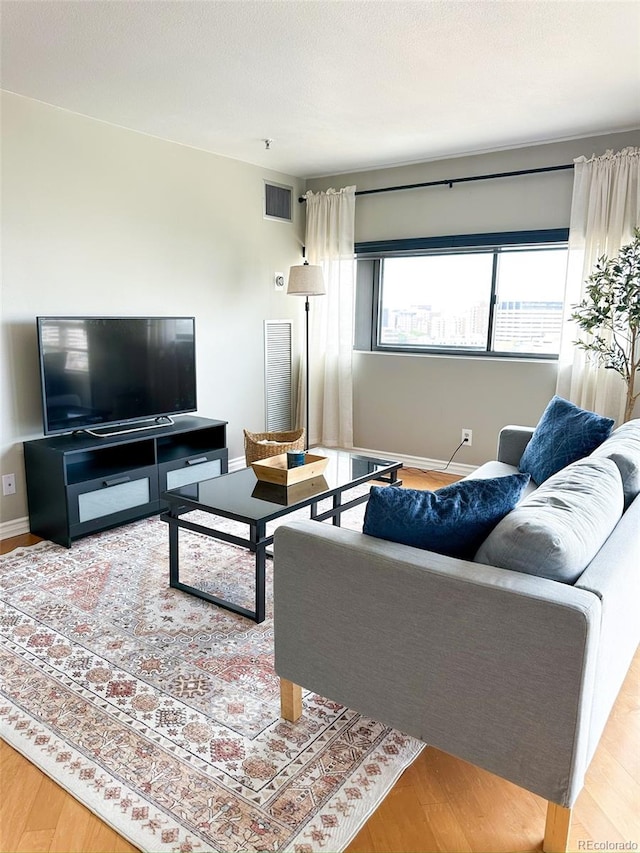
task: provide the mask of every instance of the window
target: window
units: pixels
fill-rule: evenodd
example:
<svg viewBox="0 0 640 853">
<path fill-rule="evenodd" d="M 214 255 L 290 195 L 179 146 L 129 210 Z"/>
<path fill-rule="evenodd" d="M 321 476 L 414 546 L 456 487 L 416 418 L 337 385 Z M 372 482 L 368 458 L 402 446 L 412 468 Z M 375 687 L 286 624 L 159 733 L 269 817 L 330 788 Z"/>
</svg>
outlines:
<svg viewBox="0 0 640 853">
<path fill-rule="evenodd" d="M 371 295 L 372 349 L 383 350 L 503 355 L 552 358 L 558 355 L 561 335 L 567 254 L 566 231 L 497 235 L 475 235 L 479 245 L 441 246 L 439 242 L 473 243 L 473 238 L 448 238 L 420 241 L 392 241 L 383 245 L 384 250 L 377 257 L 357 246 L 359 262 L 365 259 L 366 275 L 372 277 Z M 363 309 L 363 284 L 359 275 L 359 314 Z M 424 243 L 426 247 L 406 246 L 406 242 Z"/>
</svg>

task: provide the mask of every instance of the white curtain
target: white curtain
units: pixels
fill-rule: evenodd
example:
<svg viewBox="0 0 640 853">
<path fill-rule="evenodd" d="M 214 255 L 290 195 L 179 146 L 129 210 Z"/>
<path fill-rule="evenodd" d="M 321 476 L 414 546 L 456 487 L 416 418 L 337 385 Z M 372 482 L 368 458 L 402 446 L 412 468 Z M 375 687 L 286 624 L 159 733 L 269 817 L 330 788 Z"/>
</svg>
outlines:
<svg viewBox="0 0 640 853">
<path fill-rule="evenodd" d="M 310 298 L 310 414 L 309 445 L 318 444 L 348 448 L 353 446 L 352 366 L 355 290 L 354 224 L 355 220 L 355 185 L 338 190 L 330 189 L 325 192 L 306 192 L 306 252 L 309 263 L 322 265 L 327 294 Z M 300 407 L 304 397 L 303 383 L 298 398 L 298 422 L 302 422 Z"/>
<path fill-rule="evenodd" d="M 615 419 L 618 424 L 622 422 L 624 415 L 625 382 L 615 371 L 599 367 L 573 344 L 578 339 L 579 329 L 569 318 L 574 306 L 583 298 L 586 280 L 591 273 L 596 262 L 602 255 L 615 256 L 620 248 L 633 238 L 634 230 L 640 223 L 640 148 L 627 148 L 617 153 L 608 150 L 603 156 L 587 159 L 583 157 L 574 160 L 574 185 L 570 220 L 569 249 L 565 303 L 565 320 L 558 368 L 557 394 L 582 407 Z"/>
</svg>

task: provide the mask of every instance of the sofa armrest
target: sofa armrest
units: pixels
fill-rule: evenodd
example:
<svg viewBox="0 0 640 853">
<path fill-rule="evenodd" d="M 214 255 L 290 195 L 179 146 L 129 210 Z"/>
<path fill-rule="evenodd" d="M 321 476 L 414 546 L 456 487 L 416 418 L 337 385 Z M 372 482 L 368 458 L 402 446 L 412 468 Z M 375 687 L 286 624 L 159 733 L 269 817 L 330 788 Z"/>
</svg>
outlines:
<svg viewBox="0 0 640 853">
<path fill-rule="evenodd" d="M 583 785 L 601 604 L 593 593 L 544 579 L 459 560 L 315 522 L 294 522 L 279 527 L 275 534 L 274 583 L 275 668 L 280 677 L 315 692 L 497 774 L 560 805 L 570 806 Z"/>
<path fill-rule="evenodd" d="M 498 461 L 518 467 L 520 459 L 533 433 L 534 428 L 530 427 L 514 425 L 507 425 L 501 429 L 498 437 L 497 458 Z"/>
<path fill-rule="evenodd" d="M 640 642 L 640 621 L 638 617 L 640 596 L 640 495 L 625 512 L 614 530 L 595 557 L 576 582 L 576 588 L 586 589 L 593 593 L 601 600 L 602 612 L 598 658 L 596 676 L 598 687 L 592 712 L 590 753 L 594 752 L 612 708 Z"/>
</svg>

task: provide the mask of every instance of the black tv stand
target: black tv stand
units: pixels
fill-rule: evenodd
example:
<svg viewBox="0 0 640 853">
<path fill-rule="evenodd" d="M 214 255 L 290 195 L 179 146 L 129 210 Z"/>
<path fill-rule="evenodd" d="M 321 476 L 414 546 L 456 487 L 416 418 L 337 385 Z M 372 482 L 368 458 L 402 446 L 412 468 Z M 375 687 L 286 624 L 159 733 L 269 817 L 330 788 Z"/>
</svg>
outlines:
<svg viewBox="0 0 640 853">
<path fill-rule="evenodd" d="M 170 416 L 163 416 L 143 421 L 138 421 L 128 426 L 122 425 L 122 428 L 115 430 L 99 431 L 86 428 L 79 430 L 74 430 L 72 434 L 86 434 L 96 438 L 108 438 L 120 435 L 127 435 L 131 433 L 145 431 L 169 425 L 174 425 L 175 421 Z"/>
<path fill-rule="evenodd" d="M 228 451 L 226 445 L 226 421 L 184 415 L 171 424 L 156 424 L 148 428 L 118 431 L 114 434 L 97 436 L 81 432 L 24 442 L 26 476 L 30 529 L 33 534 L 67 547 L 83 536 L 162 512 L 168 507 L 159 497 L 163 491 L 214 477 L 228 471 Z"/>
</svg>

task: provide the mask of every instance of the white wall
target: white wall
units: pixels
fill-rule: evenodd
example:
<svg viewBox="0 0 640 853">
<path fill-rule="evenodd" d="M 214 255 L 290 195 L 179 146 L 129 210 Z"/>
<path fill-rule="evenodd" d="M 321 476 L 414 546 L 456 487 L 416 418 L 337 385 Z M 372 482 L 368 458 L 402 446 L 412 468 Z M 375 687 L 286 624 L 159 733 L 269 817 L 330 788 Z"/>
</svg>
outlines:
<svg viewBox="0 0 640 853">
<path fill-rule="evenodd" d="M 462 448 L 454 461 L 465 464 L 479 464 L 494 456 L 498 429 L 506 423 L 535 424 L 548 400 L 555 392 L 556 362 L 370 353 L 360 352 L 354 357 L 354 442 L 358 447 L 441 460 L 447 460 L 460 440 L 461 428 L 473 428 L 473 448 Z M 568 227 L 573 180 L 572 170 L 550 173 L 413 190 L 358 197 L 356 201 L 356 241 Z M 358 190 L 573 163 L 574 158 L 640 145 L 640 130 L 623 133 L 373 171 L 317 178 L 307 182 L 307 189 L 318 190 L 355 184 Z"/>
<path fill-rule="evenodd" d="M 462 447 L 455 457 L 455 463 L 469 464 L 495 457 L 498 429 L 509 423 L 534 423 L 555 390 L 555 362 L 536 363 L 526 360 L 470 359 L 442 356 L 428 358 L 418 355 L 359 352 L 355 354 L 354 420 L 357 426 L 355 444 L 360 447 L 437 460 L 448 460 L 460 442 L 461 428 L 473 429 L 473 447 Z"/>
<path fill-rule="evenodd" d="M 263 179 L 294 185 L 294 198 L 303 190 L 303 182 L 291 177 L 114 127 L 13 95 L 3 98 L 2 216 L 3 220 L 2 359 L 0 394 L 2 440 L 1 473 L 17 474 L 17 495 L 1 499 L 2 522 L 23 518 L 27 515 L 22 450 L 23 440 L 42 436 L 35 321 L 38 314 L 194 315 L 196 319 L 199 415 L 227 420 L 230 458 L 243 455 L 242 429 L 264 430 L 264 319 L 295 318 L 298 329 L 303 321 L 302 301 L 274 291 L 273 274 L 300 262 L 304 213 L 296 203 L 294 224 L 263 219 Z"/>
</svg>

